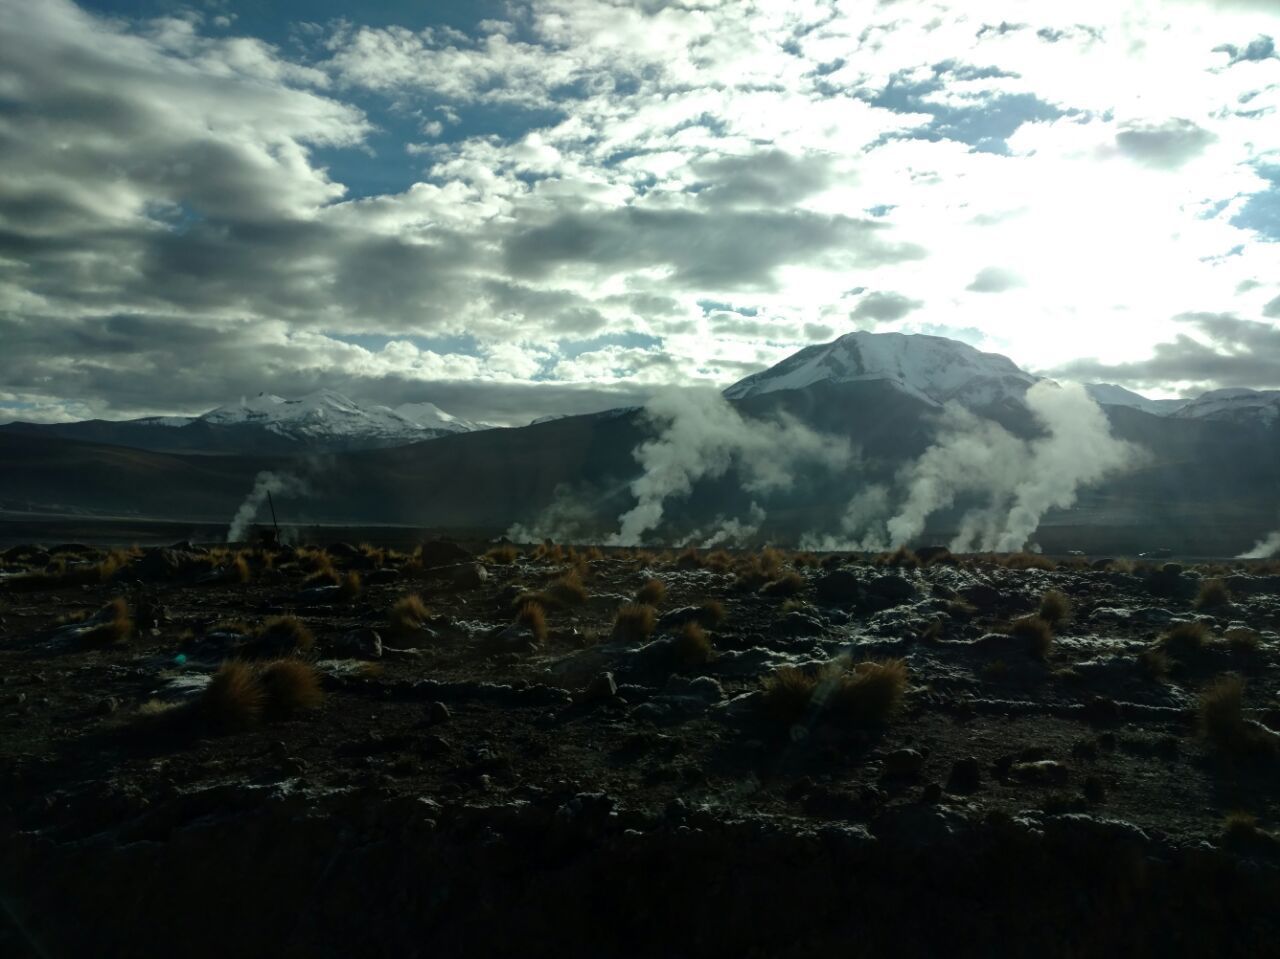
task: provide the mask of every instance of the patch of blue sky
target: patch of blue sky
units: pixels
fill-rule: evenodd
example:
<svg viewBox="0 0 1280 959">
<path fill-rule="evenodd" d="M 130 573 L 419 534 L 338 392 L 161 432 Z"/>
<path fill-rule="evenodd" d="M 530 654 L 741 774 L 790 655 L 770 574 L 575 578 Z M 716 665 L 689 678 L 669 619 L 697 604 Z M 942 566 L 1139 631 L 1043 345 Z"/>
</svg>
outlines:
<svg viewBox="0 0 1280 959">
<path fill-rule="evenodd" d="M 1271 184 L 1270 188 L 1251 195 L 1241 209 L 1231 221 L 1231 225 L 1255 231 L 1269 242 L 1280 242 L 1280 165 L 1260 164 L 1255 168 L 1257 173 Z"/>
</svg>

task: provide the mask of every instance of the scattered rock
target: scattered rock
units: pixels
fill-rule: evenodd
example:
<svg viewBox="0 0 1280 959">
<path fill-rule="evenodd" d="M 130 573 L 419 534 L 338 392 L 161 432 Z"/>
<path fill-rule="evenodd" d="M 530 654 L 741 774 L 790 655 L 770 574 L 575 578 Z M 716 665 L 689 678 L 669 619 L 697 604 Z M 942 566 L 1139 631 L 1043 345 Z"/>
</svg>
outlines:
<svg viewBox="0 0 1280 959">
<path fill-rule="evenodd" d="M 357 659 L 381 659 L 383 655 L 383 639 L 376 629 L 370 629 L 366 625 L 363 629 L 353 630 L 338 641 L 338 650 L 350 657 Z"/>
<path fill-rule="evenodd" d="M 883 757 L 883 769 L 885 777 L 894 778 L 911 778 L 917 776 L 922 771 L 925 761 L 925 757 L 920 751 L 909 748 L 903 748 L 892 751 Z"/>
<path fill-rule="evenodd" d="M 452 540 L 436 539 L 422 543 L 419 559 L 423 568 L 429 569 L 466 563 L 474 559 L 473 554 L 469 551 Z"/>
<path fill-rule="evenodd" d="M 953 766 L 945 788 L 949 792 L 959 794 L 968 794 L 978 791 L 982 786 L 982 778 L 981 765 L 975 757 L 969 756 L 956 761 Z"/>
<path fill-rule="evenodd" d="M 1025 783 L 1040 784 L 1062 785 L 1067 783 L 1069 779 L 1069 772 L 1066 766 L 1054 760 L 1039 760 L 1013 763 L 1008 773 L 1011 777 Z"/>
<path fill-rule="evenodd" d="M 613 672 L 606 671 L 597 675 L 579 694 L 577 699 L 580 704 L 589 704 L 609 700 L 617 696 L 618 689 Z"/>
<path fill-rule="evenodd" d="M 836 605 L 855 602 L 864 594 L 863 581 L 851 570 L 837 569 L 820 578 L 816 584 L 816 594 L 819 602 Z"/>
<path fill-rule="evenodd" d="M 451 713 L 447 706 L 442 702 L 438 701 L 432 701 L 427 708 L 427 716 L 428 722 L 432 725 L 440 725 L 449 723 L 452 718 Z"/>
</svg>

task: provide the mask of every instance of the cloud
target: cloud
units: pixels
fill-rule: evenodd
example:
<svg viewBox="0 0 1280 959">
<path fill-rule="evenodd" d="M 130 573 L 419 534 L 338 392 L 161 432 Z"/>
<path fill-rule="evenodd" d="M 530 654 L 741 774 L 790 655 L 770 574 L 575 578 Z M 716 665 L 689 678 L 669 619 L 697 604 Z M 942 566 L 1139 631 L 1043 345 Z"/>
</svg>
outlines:
<svg viewBox="0 0 1280 959">
<path fill-rule="evenodd" d="M 998 267 L 984 267 L 965 288 L 970 291 L 985 293 L 1000 293 L 1024 285 L 1022 279 L 1016 274 L 1009 270 Z"/>
<path fill-rule="evenodd" d="M 1159 123 L 1133 122 L 1121 125 L 1115 136 L 1116 147 L 1121 154 L 1145 166 L 1160 169 L 1176 169 L 1203 152 L 1206 147 L 1217 139 L 1215 135 L 1188 119 L 1174 118 Z"/>
<path fill-rule="evenodd" d="M 876 291 L 868 294 L 861 300 L 851 314 L 854 319 L 866 318 L 881 321 L 891 321 L 901 319 L 913 310 L 923 305 L 921 301 L 912 299 L 900 293 Z"/>
<path fill-rule="evenodd" d="M 1178 316 L 1180 323 L 1191 328 L 1196 335 L 1181 333 L 1173 341 L 1157 344 L 1151 357 L 1137 361 L 1111 364 L 1084 359 L 1065 364 L 1053 374 L 1083 380 L 1122 383 L 1141 387 L 1172 383 L 1189 384 L 1196 389 L 1230 386 L 1264 389 L 1280 387 L 1280 329 L 1269 323 L 1240 319 L 1232 315 L 1197 313 Z"/>
</svg>

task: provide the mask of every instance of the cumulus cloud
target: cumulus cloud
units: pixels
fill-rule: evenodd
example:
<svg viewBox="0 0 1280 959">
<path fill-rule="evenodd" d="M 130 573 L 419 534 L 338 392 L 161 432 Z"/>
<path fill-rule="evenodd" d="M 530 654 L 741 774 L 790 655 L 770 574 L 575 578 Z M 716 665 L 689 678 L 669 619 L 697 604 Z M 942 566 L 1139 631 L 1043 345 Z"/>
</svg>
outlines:
<svg viewBox="0 0 1280 959">
<path fill-rule="evenodd" d="M 467 418 L 511 421 L 618 400 L 637 403 L 663 383 L 723 382 L 772 362 L 850 321 L 974 327 L 1025 365 L 1060 365 L 1064 348 L 1106 341 L 1108 363 L 1139 362 L 1165 321 L 1111 322 L 1114 315 L 1168 316 L 1189 308 L 1256 316 L 1245 279 L 1276 276 L 1277 190 L 1266 163 L 1279 147 L 1272 17 L 1266 2 L 1100 3 L 1030 12 L 1009 23 L 1004 3 L 784 4 L 619 4 L 602 0 L 536 0 L 484 21 L 412 29 L 397 23 L 292 24 L 287 48 L 244 35 L 243 17 L 100 18 L 66 0 L 0 0 L 3 179 L 0 188 L 0 378 L 12 414 L 45 417 L 197 411 L 264 388 L 291 394 L 324 385 L 372 402 L 433 400 Z M 1006 291 L 1015 276 L 1026 288 L 1018 297 L 949 297 L 954 290 Z M 1080 333 L 1064 346 L 1036 332 L 1067 321 Z M 647 345 L 582 342 L 632 332 L 657 339 Z"/>
<path fill-rule="evenodd" d="M 1011 271 L 998 267 L 984 267 L 965 288 L 971 292 L 991 293 L 1000 293 L 1024 285 L 1020 277 Z"/>
<path fill-rule="evenodd" d="M 1280 387 L 1280 329 L 1270 323 L 1242 319 L 1226 314 L 1195 313 L 1181 315 L 1177 320 L 1192 332 L 1178 334 L 1173 341 L 1157 344 L 1150 358 L 1122 363 L 1108 363 L 1084 359 L 1063 365 L 1055 374 L 1092 381 L 1115 382 L 1141 387 L 1168 384 L 1187 384 L 1199 389 L 1232 386 L 1262 389 Z"/>
<path fill-rule="evenodd" d="M 1176 169 L 1198 155 L 1217 138 L 1214 134 L 1186 118 L 1173 118 L 1159 123 L 1133 121 L 1121 126 L 1115 137 L 1116 146 L 1120 153 L 1146 166 L 1161 169 Z"/>
</svg>

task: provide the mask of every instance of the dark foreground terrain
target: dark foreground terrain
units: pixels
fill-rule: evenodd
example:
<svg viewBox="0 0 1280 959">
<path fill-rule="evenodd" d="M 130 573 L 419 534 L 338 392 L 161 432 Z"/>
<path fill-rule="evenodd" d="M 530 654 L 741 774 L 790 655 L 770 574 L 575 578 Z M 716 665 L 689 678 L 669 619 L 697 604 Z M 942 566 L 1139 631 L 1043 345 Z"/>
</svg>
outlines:
<svg viewBox="0 0 1280 959">
<path fill-rule="evenodd" d="M 1249 563 L 1219 568 L 1013 556 L 956 558 L 935 550 L 878 557 L 824 557 L 776 552 L 659 554 L 509 547 L 474 556 L 463 545 L 433 540 L 410 554 L 368 545 L 270 549 L 15 547 L 0 554 L 0 895 L 0 954 L 22 956 L 1092 956 L 1275 955 L 1280 935 L 1280 673 L 1280 567 Z"/>
</svg>

